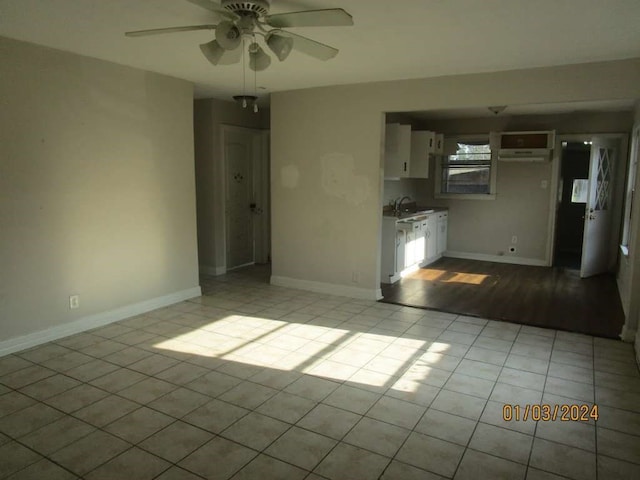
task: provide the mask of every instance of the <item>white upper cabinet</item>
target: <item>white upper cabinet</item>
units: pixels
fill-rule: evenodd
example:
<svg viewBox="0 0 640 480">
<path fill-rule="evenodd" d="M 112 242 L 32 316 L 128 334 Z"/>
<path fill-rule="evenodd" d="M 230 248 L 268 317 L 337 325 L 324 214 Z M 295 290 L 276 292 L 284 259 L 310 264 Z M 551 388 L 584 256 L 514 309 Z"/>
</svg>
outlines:
<svg viewBox="0 0 640 480">
<path fill-rule="evenodd" d="M 411 146 L 411 138 L 412 134 L 410 125 L 403 125 L 396 123 L 386 124 L 385 133 L 385 178 L 401 178 L 410 176 Z"/>
<path fill-rule="evenodd" d="M 437 134 L 436 132 L 435 137 L 434 154 L 438 155 L 442 155 L 444 152 L 444 134 Z"/>
<path fill-rule="evenodd" d="M 410 177 L 415 178 L 428 178 L 429 174 L 429 156 L 435 152 L 436 140 L 436 133 L 429 131 L 413 131 L 411 134 L 411 146 Z"/>
</svg>

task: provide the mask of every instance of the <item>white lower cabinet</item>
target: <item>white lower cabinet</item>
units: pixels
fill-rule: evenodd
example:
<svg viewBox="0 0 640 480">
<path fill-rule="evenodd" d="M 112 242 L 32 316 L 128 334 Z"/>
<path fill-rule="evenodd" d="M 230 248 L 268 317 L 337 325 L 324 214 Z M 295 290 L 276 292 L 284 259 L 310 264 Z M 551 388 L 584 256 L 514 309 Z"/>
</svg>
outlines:
<svg viewBox="0 0 640 480">
<path fill-rule="evenodd" d="M 393 217 L 383 217 L 381 272 L 381 282 L 386 283 L 393 283 L 398 280 L 403 272 L 413 268 L 425 266 L 437 260 L 447 248 L 447 212 L 438 212 L 400 220 Z"/>
<path fill-rule="evenodd" d="M 437 255 L 440 256 L 447 250 L 448 220 L 448 212 L 439 212 L 437 220 Z"/>
<path fill-rule="evenodd" d="M 425 264 L 434 260 L 437 255 L 437 229 L 438 223 L 436 214 L 432 214 L 427 217 L 427 222 L 425 238 Z"/>
</svg>

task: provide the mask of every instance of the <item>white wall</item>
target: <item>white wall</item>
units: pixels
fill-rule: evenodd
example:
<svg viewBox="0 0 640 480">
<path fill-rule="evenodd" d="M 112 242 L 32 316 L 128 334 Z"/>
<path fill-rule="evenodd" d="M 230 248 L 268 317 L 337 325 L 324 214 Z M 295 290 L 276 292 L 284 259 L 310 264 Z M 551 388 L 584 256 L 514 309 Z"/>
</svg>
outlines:
<svg viewBox="0 0 640 480">
<path fill-rule="evenodd" d="M 198 238 L 198 250 L 201 273 L 213 274 L 224 271 L 226 263 L 226 253 L 224 249 L 224 192 L 219 181 L 222 174 L 221 162 L 222 160 L 221 125 L 230 125 L 261 129 L 269 129 L 269 109 L 261 109 L 257 114 L 251 109 L 244 109 L 236 103 L 212 99 L 204 99 L 194 101 L 195 152 L 196 172 Z"/>
<path fill-rule="evenodd" d="M 82 320 L 106 321 L 134 306 L 137 310 L 198 293 L 193 145 L 192 85 L 184 81 L 0 37 L 0 257 L 0 352 L 48 335 L 25 338 L 45 329 L 68 332 L 82 327 Z M 69 294 L 80 294 L 80 309 L 69 310 Z"/>
<path fill-rule="evenodd" d="M 330 287 L 350 294 L 356 292 L 345 287 L 357 288 L 359 293 L 375 297 L 379 283 L 380 213 L 383 202 L 382 157 L 384 112 L 401 112 L 498 105 L 640 98 L 640 59 L 493 73 L 331 87 L 276 93 L 272 95 L 271 132 L 273 234 L 273 276 L 314 289 Z"/>
</svg>

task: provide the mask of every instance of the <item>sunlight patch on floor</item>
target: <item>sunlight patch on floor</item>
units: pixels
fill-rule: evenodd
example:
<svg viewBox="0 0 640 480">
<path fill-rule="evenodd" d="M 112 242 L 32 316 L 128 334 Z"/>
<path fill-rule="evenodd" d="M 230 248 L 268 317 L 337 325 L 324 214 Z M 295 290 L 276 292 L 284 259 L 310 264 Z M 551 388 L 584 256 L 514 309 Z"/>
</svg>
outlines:
<svg viewBox="0 0 640 480">
<path fill-rule="evenodd" d="M 159 349 L 234 362 L 250 366 L 267 368 L 283 371 L 293 371 L 339 381 L 348 381 L 379 388 L 389 388 L 406 393 L 417 392 L 445 352 L 451 347 L 447 344 L 408 336 L 404 337 L 340 328 L 270 319 L 253 316 L 229 315 L 205 324 L 198 328 L 154 344 Z"/>
</svg>

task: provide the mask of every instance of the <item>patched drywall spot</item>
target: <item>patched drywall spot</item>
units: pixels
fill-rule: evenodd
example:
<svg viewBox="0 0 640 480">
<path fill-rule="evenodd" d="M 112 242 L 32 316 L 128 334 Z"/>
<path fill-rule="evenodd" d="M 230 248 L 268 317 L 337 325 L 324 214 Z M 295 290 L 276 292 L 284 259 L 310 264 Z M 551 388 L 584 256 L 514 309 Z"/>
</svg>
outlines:
<svg viewBox="0 0 640 480">
<path fill-rule="evenodd" d="M 283 187 L 292 189 L 298 186 L 300 174 L 297 166 L 293 165 L 287 165 L 281 169 L 281 183 Z"/>
<path fill-rule="evenodd" d="M 361 205 L 369 196 L 371 192 L 369 179 L 364 176 L 355 174 L 355 161 L 352 155 L 340 153 L 330 153 L 321 157 L 322 171 L 322 188 L 329 195 L 341 198 L 354 205 Z"/>
</svg>

